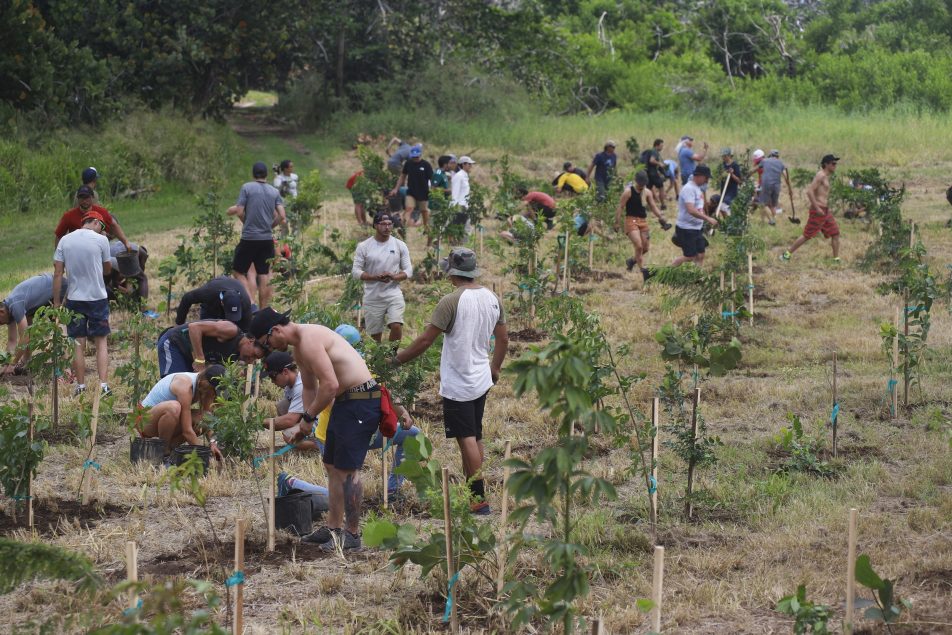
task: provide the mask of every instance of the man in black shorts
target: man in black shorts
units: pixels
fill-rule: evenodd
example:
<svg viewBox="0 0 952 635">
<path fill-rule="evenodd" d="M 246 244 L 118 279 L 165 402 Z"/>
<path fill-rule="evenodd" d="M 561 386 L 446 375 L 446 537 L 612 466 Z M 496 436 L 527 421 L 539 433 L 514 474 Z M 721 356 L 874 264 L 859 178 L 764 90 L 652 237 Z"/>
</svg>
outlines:
<svg viewBox="0 0 952 635">
<path fill-rule="evenodd" d="M 428 203 L 430 183 L 434 173 L 431 164 L 422 157 L 422 145 L 418 144 L 411 148 L 409 158 L 403 165 L 401 174 L 396 185 L 390 192 L 391 197 L 396 195 L 405 184 L 407 191 L 405 202 L 405 216 L 408 220 L 408 225 L 417 226 L 421 223 L 413 221 L 412 214 L 418 207 L 422 215 L 422 224 L 425 231 L 429 226 L 429 210 Z"/>
<path fill-rule="evenodd" d="M 253 165 L 252 173 L 254 180 L 243 185 L 236 204 L 228 209 L 228 214 L 238 216 L 243 222 L 241 238 L 234 254 L 233 269 L 235 277 L 244 284 L 250 297 L 254 298 L 254 290 L 248 276 L 253 264 L 258 288 L 259 308 L 268 307 L 273 291 L 270 282 L 270 262 L 275 256 L 273 227 L 287 223 L 283 201 L 277 189 L 267 182 L 268 169 L 265 163 L 258 162 Z"/>
<path fill-rule="evenodd" d="M 642 160 L 646 167 L 646 172 L 648 179 L 648 187 L 654 191 L 655 196 L 660 203 L 661 209 L 665 209 L 665 195 L 664 191 L 666 179 L 664 173 L 666 167 L 661 157 L 661 153 L 664 147 L 664 140 L 659 138 L 654 140 L 652 148 L 645 151 L 642 156 Z"/>
<path fill-rule="evenodd" d="M 709 167 L 703 164 L 698 166 L 682 188 L 678 198 L 678 214 L 676 222 L 675 235 L 676 244 L 682 249 L 682 254 L 673 261 L 672 266 L 678 266 L 687 262 L 693 262 L 699 266 L 703 263 L 706 249 L 708 243 L 704 235 L 703 227 L 706 220 L 712 227 L 717 227 L 718 221 L 714 218 L 705 213 L 704 197 L 703 193 L 711 176 L 711 171 Z"/>
</svg>

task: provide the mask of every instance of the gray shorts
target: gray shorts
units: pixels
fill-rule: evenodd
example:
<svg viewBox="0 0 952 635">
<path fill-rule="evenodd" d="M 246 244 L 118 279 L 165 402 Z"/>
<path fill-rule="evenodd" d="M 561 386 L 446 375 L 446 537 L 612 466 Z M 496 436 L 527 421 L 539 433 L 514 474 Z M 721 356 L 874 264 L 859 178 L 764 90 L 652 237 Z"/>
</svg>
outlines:
<svg viewBox="0 0 952 635">
<path fill-rule="evenodd" d="M 402 294 L 388 301 L 378 302 L 364 303 L 363 308 L 365 327 L 366 332 L 371 335 L 381 334 L 389 324 L 396 323 L 403 324 L 405 307 L 405 302 Z"/>
<path fill-rule="evenodd" d="M 770 207 L 776 207 L 779 202 L 781 187 L 780 183 L 774 184 L 763 184 L 759 200 L 760 204 Z"/>
</svg>

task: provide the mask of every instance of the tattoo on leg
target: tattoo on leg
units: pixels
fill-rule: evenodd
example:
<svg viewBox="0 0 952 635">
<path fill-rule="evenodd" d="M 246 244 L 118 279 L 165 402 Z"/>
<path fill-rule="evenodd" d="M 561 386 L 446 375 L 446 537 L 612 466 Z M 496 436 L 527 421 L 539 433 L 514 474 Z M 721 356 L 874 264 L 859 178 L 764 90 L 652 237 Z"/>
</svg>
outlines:
<svg viewBox="0 0 952 635">
<path fill-rule="evenodd" d="M 362 496 L 362 485 L 356 474 L 349 474 L 346 478 L 343 485 L 344 491 L 345 520 L 348 531 L 355 534 L 359 532 L 359 526 Z"/>
</svg>

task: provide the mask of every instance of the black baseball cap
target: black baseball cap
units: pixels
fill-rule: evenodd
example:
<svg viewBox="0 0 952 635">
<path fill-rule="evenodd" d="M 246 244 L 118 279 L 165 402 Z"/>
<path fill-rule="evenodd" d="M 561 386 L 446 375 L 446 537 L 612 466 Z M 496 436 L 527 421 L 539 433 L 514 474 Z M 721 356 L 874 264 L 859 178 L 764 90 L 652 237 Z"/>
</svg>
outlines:
<svg viewBox="0 0 952 635">
<path fill-rule="evenodd" d="M 712 173 L 709 167 L 705 165 L 700 165 L 696 167 L 693 176 L 702 176 L 710 178 Z"/>
<path fill-rule="evenodd" d="M 220 297 L 225 317 L 229 322 L 237 323 L 242 320 L 243 314 L 241 303 L 241 296 L 236 290 L 227 290 L 220 293 Z"/>
<path fill-rule="evenodd" d="M 76 194 L 77 198 L 88 198 L 94 196 L 94 190 L 87 185 L 83 185 L 77 190 Z"/>
<path fill-rule="evenodd" d="M 221 364 L 213 364 L 205 368 L 204 372 L 204 376 L 215 390 L 218 391 L 222 378 L 225 374 L 226 370 Z"/>
<path fill-rule="evenodd" d="M 287 325 L 290 321 L 289 316 L 290 312 L 280 313 L 269 307 L 257 311 L 253 316 L 250 327 L 250 332 L 255 339 L 265 335 L 276 325 Z"/>
<path fill-rule="evenodd" d="M 82 180 L 83 184 L 88 184 L 98 179 L 98 172 L 95 167 L 91 166 L 83 170 L 82 175 Z"/>
<path fill-rule="evenodd" d="M 822 167 L 830 163 L 838 162 L 841 159 L 832 154 L 826 154 L 821 160 L 821 167 Z"/>
<path fill-rule="evenodd" d="M 273 351 L 264 359 L 264 372 L 272 379 L 279 374 L 285 369 L 289 368 L 295 365 L 292 355 L 283 351 Z"/>
<path fill-rule="evenodd" d="M 259 178 L 266 177 L 268 173 L 268 169 L 267 165 L 263 162 L 258 162 L 254 163 L 252 170 L 252 174 L 254 178 Z"/>
</svg>

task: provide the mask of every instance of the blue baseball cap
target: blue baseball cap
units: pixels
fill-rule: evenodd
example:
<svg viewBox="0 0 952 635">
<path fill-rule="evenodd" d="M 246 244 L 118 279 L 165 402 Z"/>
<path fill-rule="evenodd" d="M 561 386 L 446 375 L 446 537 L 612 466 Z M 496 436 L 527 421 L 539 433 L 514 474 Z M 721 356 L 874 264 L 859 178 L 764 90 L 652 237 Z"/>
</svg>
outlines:
<svg viewBox="0 0 952 635">
<path fill-rule="evenodd" d="M 423 152 L 423 148 L 421 144 L 417 144 L 412 146 L 409 154 L 410 158 L 416 158 L 421 157 Z"/>
<path fill-rule="evenodd" d="M 335 329 L 335 333 L 343 337 L 350 345 L 355 346 L 361 341 L 361 336 L 357 328 L 349 324 L 340 324 Z"/>
</svg>

